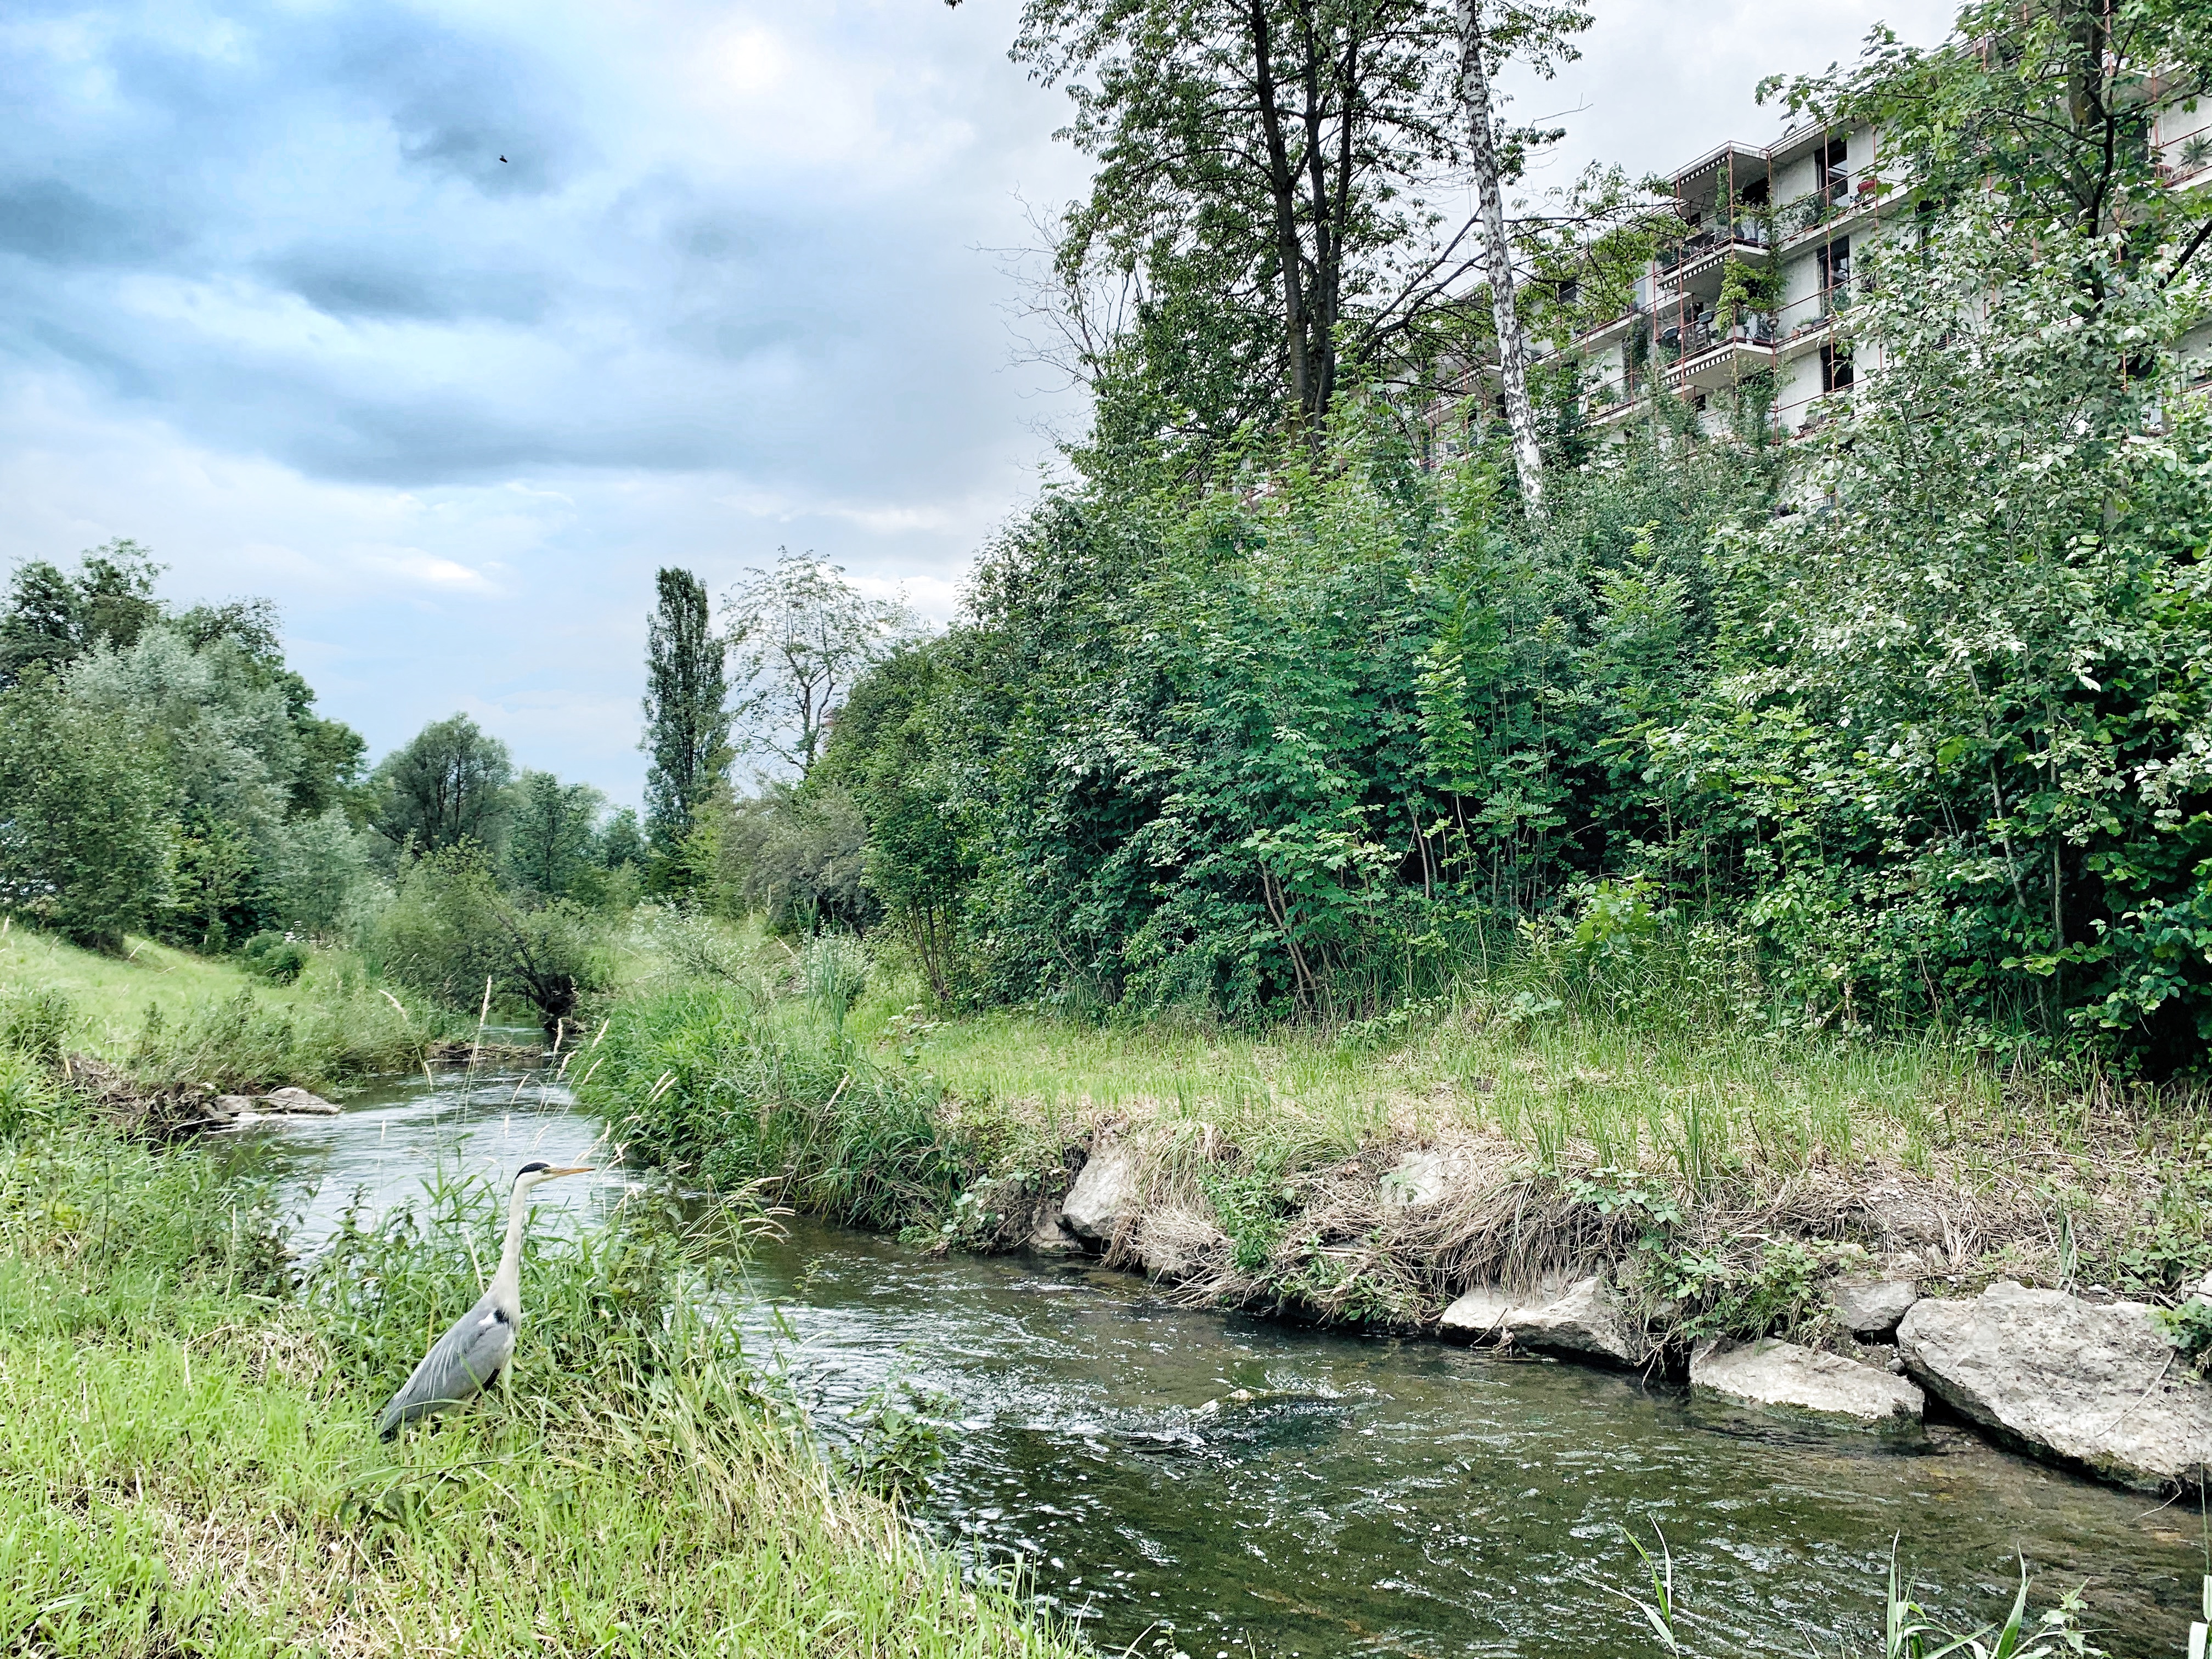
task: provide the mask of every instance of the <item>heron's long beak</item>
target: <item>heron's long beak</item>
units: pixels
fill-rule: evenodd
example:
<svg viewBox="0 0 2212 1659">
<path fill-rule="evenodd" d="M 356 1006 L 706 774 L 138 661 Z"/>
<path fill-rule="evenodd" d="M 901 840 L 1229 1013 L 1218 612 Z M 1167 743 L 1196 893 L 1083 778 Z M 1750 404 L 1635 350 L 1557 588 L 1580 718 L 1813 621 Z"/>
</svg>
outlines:
<svg viewBox="0 0 2212 1659">
<path fill-rule="evenodd" d="M 565 1166 L 550 1169 L 543 1173 L 541 1179 L 550 1179 L 578 1174 L 593 1172 L 597 1166 Z"/>
</svg>

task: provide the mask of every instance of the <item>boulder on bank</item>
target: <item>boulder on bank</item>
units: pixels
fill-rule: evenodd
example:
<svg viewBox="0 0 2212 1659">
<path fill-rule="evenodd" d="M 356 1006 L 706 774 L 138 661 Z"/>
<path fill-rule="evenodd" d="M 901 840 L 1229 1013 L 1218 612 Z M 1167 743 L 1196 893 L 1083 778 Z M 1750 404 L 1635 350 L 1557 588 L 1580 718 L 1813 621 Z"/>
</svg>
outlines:
<svg viewBox="0 0 2212 1659">
<path fill-rule="evenodd" d="M 1510 1316 L 1525 1310 L 1520 1300 L 1497 1285 L 1485 1285 L 1470 1287 L 1444 1310 L 1439 1320 L 1439 1330 L 1443 1334 L 1467 1340 L 1480 1340 L 1500 1336 Z"/>
<path fill-rule="evenodd" d="M 1829 1297 L 1844 1328 L 1862 1340 L 1873 1341 L 1887 1339 L 1912 1305 L 1922 1298 L 1916 1283 L 1905 1279 L 1840 1279 L 1830 1286 Z"/>
<path fill-rule="evenodd" d="M 1904 1378 L 1843 1357 L 1770 1338 L 1741 1345 L 1708 1344 L 1692 1355 L 1690 1377 L 1692 1391 L 1713 1394 L 1740 1403 L 1761 1407 L 1781 1407 L 1869 1423 L 1920 1419 L 1923 1407 L 1922 1389 Z"/>
<path fill-rule="evenodd" d="M 325 1115 L 339 1115 L 341 1108 L 298 1086 L 286 1086 L 260 1097 L 260 1103 L 266 1109 L 278 1113 Z"/>
<path fill-rule="evenodd" d="M 1139 1216 L 1139 1162 L 1136 1148 L 1124 1141 L 1100 1138 L 1060 1206 L 1061 1219 L 1067 1230 L 1079 1239 L 1103 1249 L 1110 1246 L 1124 1228 L 1133 1224 Z"/>
<path fill-rule="evenodd" d="M 1616 1365 L 1634 1366 L 1641 1353 L 1601 1278 L 1594 1275 L 1575 1284 L 1556 1299 L 1534 1308 L 1518 1308 L 1509 1310 L 1503 1322 L 1504 1333 L 1516 1345 L 1530 1349 Z"/>
<path fill-rule="evenodd" d="M 1395 1167 L 1382 1178 L 1379 1200 L 1383 1209 L 1415 1208 L 1435 1203 L 1449 1191 L 1458 1173 L 1457 1161 L 1438 1150 L 1418 1150 L 1407 1152 Z"/>
<path fill-rule="evenodd" d="M 1040 1209 L 1035 1224 L 1024 1243 L 1024 1248 L 1035 1253 L 1047 1255 L 1062 1255 L 1079 1251 L 1084 1248 L 1082 1241 L 1071 1233 L 1063 1223 L 1061 1201 L 1057 1199 L 1048 1199 Z"/>
<path fill-rule="evenodd" d="M 1898 1333 L 1899 1349 L 1908 1370 L 1927 1389 L 1961 1414 L 2035 1453 L 2124 1485 L 2151 1490 L 2203 1483 L 2212 1449 L 2212 1388 L 2186 1370 L 2146 1305 L 2131 1302 L 2091 1304 L 2063 1292 L 2000 1281 L 1974 1298 L 1919 1300 L 1905 1316 Z"/>
</svg>

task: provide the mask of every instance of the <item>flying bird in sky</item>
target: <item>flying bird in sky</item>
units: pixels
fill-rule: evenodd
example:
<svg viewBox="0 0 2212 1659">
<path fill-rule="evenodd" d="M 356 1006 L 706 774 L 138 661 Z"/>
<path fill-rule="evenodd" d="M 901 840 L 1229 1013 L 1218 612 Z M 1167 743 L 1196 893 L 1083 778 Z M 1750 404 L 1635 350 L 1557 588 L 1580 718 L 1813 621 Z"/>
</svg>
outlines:
<svg viewBox="0 0 2212 1659">
<path fill-rule="evenodd" d="M 502 155 L 498 157 L 499 161 L 502 163 L 507 163 L 508 158 Z"/>
</svg>

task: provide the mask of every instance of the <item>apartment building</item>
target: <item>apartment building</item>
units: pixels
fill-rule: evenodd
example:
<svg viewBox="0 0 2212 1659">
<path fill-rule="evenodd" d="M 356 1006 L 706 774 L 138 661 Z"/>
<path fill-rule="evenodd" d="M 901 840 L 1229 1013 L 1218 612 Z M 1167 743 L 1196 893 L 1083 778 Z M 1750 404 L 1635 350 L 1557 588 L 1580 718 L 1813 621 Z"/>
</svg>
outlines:
<svg viewBox="0 0 2212 1659">
<path fill-rule="evenodd" d="M 1738 391 L 1753 376 L 1771 375 L 1771 423 L 1791 434 L 1818 417 L 1822 399 L 1879 365 L 1875 347 L 1861 343 L 1855 356 L 1835 338 L 1835 319 L 1852 303 L 1854 264 L 1883 228 L 1916 210 L 1897 178 L 1884 179 L 1877 131 L 1809 125 L 1789 131 L 1771 148 L 1728 143 L 1673 173 L 1673 210 L 1657 215 L 1658 246 L 1623 311 L 1568 337 L 1531 342 L 1535 362 L 1578 366 L 1586 426 L 1617 428 L 1643 407 L 1655 384 L 1719 422 L 1735 417 Z M 2160 112 L 2153 134 L 2162 176 L 2176 189 L 2212 188 L 2212 100 L 2196 108 L 2173 104 Z M 2212 322 L 2181 343 L 2212 368 Z M 1497 385 L 1494 366 L 1467 374 L 1455 393 Z M 1445 398 L 1435 408 L 1438 422 L 1457 399 Z"/>
<path fill-rule="evenodd" d="M 1832 319 L 1850 302 L 1853 250 L 1869 240 L 1896 202 L 1883 203 L 1875 131 L 1808 126 L 1789 133 L 1771 149 L 1727 143 L 1674 173 L 1674 211 L 1659 220 L 1666 231 L 1625 313 L 1553 348 L 1581 362 L 1589 423 L 1601 428 L 1626 419 L 1654 382 L 1698 408 L 1725 403 L 1752 374 L 1773 376 L 1775 419 L 1786 432 L 1800 428 L 1824 394 L 1850 384 L 1856 366 L 1831 343 Z"/>
</svg>

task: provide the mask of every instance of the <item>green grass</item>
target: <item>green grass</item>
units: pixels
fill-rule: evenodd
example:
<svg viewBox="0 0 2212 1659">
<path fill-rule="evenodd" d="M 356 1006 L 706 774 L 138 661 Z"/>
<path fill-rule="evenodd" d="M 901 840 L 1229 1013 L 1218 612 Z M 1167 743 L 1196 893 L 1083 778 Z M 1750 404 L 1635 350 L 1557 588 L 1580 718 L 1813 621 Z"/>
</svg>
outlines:
<svg viewBox="0 0 2212 1659">
<path fill-rule="evenodd" d="M 477 1293 L 467 1236 L 491 1225 L 495 1205 L 480 1188 L 448 1188 L 412 1218 L 352 1234 L 300 1299 L 269 1234 L 268 1193 L 250 1166 L 203 1152 L 156 1154 L 79 1127 L 0 1149 L 0 1617 L 23 1650 L 60 1655 L 358 1653 L 1043 1656 L 1067 1649 L 1003 1592 L 971 1590 L 883 1504 L 839 1486 L 799 1425 L 763 1393 L 728 1336 L 680 1311 L 689 1255 L 642 1214 L 580 1241 L 538 1241 L 525 1274 L 527 1317 L 514 1377 L 496 1396 L 387 1447 L 373 1437 L 373 1411 L 413 1358 L 421 1333 Z"/>
<path fill-rule="evenodd" d="M 1548 1165 L 1575 1152 L 1617 1166 L 1655 1164 L 1696 1179 L 1748 1164 L 1778 1170 L 1887 1159 L 1923 1170 L 1978 1142 L 2007 1143 L 2027 1125 L 2021 1102 L 1978 1057 L 1935 1040 L 1899 1041 L 1735 1026 L 1716 1030 L 1639 1018 L 1634 1011 L 1558 1006 L 1536 1018 L 1515 1017 L 1474 990 L 1423 1008 L 1419 1018 L 1376 1035 L 1285 1028 L 1260 1035 L 1194 1025 L 1097 1024 L 1027 1011 L 999 1011 L 941 1021 L 908 1013 L 896 994 L 864 1000 L 850 1026 L 875 1053 L 904 1052 L 957 1098 L 1023 1103 L 1048 1119 L 1079 1121 L 1104 1114 L 1172 1121 L 1205 1118 L 1233 1135 L 1287 1135 L 1347 1150 L 1386 1130 L 1420 1137 L 1451 1131 L 1504 1133 Z M 2059 1133 L 2066 1115 L 2054 1108 L 2034 1124 L 2039 1133 Z"/>
<path fill-rule="evenodd" d="M 112 956 L 81 949 L 37 931 L 11 926 L 0 935 L 0 1016 L 33 1003 L 62 1017 L 61 1047 L 121 1066 L 149 1090 L 195 1087 L 218 1091 L 254 1092 L 289 1084 L 337 1091 L 379 1073 L 418 1068 L 426 1044 L 472 1030 L 473 1021 L 412 996 L 395 994 L 368 979 L 358 961 L 345 952 L 315 951 L 301 978 L 281 986 L 228 962 L 136 939 Z"/>
<path fill-rule="evenodd" d="M 1530 953 L 1440 996 L 1358 1025 L 1237 1030 L 1196 1020 L 1085 1020 L 1024 1008 L 946 1015 L 929 1006 L 893 951 L 878 953 L 857 999 L 826 947 L 790 948 L 751 929 L 697 924 L 610 1010 L 581 1091 L 646 1159 L 678 1165 L 726 1190 L 759 1182 L 801 1209 L 981 1249 L 1017 1244 L 1079 1141 L 1105 1123 L 1134 1129 L 1145 1146 L 1154 1205 L 1201 1208 L 1236 1246 L 1223 1294 L 1255 1297 L 1255 1273 L 1322 1307 L 1283 1264 L 1338 1197 L 1370 1203 L 1378 1176 L 1408 1145 L 1458 1141 L 1492 1181 L 1521 1192 L 1530 1239 L 1586 1250 L 1621 1227 L 1599 1197 L 1623 1185 L 1656 1194 L 1690 1255 L 1755 1273 L 1769 1233 L 1830 1242 L 1869 1231 L 1862 1199 L 1883 1191 L 1916 1216 L 1940 1210 L 1970 1272 L 2166 1291 L 2212 1266 L 2207 1100 L 2201 1091 L 2124 1087 L 2097 1073 L 2009 1070 L 1952 1036 L 1824 1029 L 1759 1005 L 1741 967 L 1662 946 L 1592 967 Z M 1401 1308 L 1445 1288 L 1427 1263 L 1383 1254 L 1376 1307 Z"/>
<path fill-rule="evenodd" d="M 286 1004 L 310 992 L 307 986 L 279 988 L 230 963 L 135 938 L 113 956 L 86 950 L 33 928 L 12 924 L 0 938 L 0 989 L 61 992 L 68 998 L 75 1018 L 75 1038 L 84 1051 L 118 1059 L 128 1051 L 143 1024 L 148 1007 L 157 1007 L 172 1024 L 206 1003 L 230 1000 L 246 990 L 271 1003 Z"/>
</svg>

